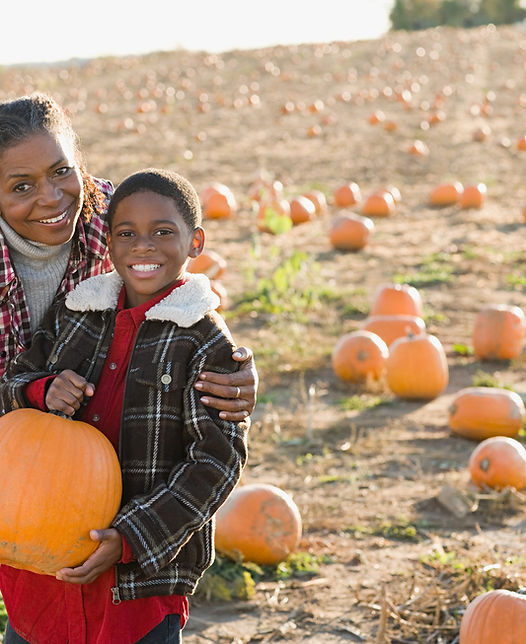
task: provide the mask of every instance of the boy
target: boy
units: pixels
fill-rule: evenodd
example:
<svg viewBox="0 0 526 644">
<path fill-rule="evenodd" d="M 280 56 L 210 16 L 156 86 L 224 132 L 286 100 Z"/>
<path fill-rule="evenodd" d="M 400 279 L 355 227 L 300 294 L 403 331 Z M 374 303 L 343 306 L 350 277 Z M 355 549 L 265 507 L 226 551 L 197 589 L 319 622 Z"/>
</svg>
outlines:
<svg viewBox="0 0 526 644">
<path fill-rule="evenodd" d="M 79 568 L 58 570 L 55 578 L 0 566 L 0 587 L 10 620 L 5 640 L 53 644 L 71 641 L 92 643 L 177 642 L 188 615 L 187 595 L 192 594 L 202 573 L 213 561 L 213 515 L 237 483 L 245 463 L 247 422 L 235 423 L 220 419 L 218 412 L 203 405 L 193 384 L 203 368 L 225 373 L 237 369 L 232 357 L 233 340 L 216 309 L 219 301 L 205 276 L 184 272 L 189 259 L 200 255 L 205 241 L 198 196 L 188 181 L 174 173 L 150 168 L 130 176 L 121 183 L 110 201 L 108 245 L 116 271 L 85 280 L 48 312 L 29 349 L 12 361 L 0 386 L 0 399 L 7 411 L 22 406 L 61 412 L 96 426 L 110 439 L 119 455 L 123 479 L 122 505 L 110 528 L 103 530 L 94 525 L 90 537 L 100 543 L 96 551 Z"/>
</svg>

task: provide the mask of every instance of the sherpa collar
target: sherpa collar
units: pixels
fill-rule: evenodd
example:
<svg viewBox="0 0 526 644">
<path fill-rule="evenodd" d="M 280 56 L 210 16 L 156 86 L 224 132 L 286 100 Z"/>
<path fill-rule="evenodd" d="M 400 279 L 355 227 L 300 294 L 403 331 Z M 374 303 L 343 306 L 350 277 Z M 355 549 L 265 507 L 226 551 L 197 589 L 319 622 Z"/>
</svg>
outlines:
<svg viewBox="0 0 526 644">
<path fill-rule="evenodd" d="M 206 313 L 217 308 L 220 302 L 219 297 L 212 291 L 208 277 L 203 274 L 197 274 L 186 273 L 185 277 L 187 281 L 176 289 L 146 312 L 146 319 L 152 320 L 171 321 L 181 327 L 188 328 L 204 317 Z M 89 311 L 99 311 L 116 308 L 123 281 L 116 271 L 95 276 L 81 282 L 66 297 L 66 307 L 71 310 L 84 312 Z"/>
</svg>

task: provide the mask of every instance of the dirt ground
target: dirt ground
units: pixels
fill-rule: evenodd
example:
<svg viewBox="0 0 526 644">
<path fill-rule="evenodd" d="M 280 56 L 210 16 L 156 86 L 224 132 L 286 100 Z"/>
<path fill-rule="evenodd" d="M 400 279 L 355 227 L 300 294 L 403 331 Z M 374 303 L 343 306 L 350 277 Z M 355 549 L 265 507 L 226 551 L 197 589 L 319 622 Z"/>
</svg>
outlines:
<svg viewBox="0 0 526 644">
<path fill-rule="evenodd" d="M 474 444 L 449 432 L 447 407 L 458 390 L 484 380 L 510 387 L 526 398 L 526 364 L 523 356 L 511 362 L 480 363 L 470 352 L 473 322 L 483 304 L 502 303 L 526 307 L 524 208 L 526 204 L 526 151 L 517 150 L 516 139 L 526 134 L 526 31 L 519 27 L 466 30 L 439 29 L 414 34 L 394 33 L 374 41 L 327 43 L 224 53 L 159 52 L 148 56 L 78 61 L 56 66 L 0 68 L 1 100 L 40 89 L 50 92 L 69 108 L 91 173 L 117 181 L 142 166 L 164 166 L 179 170 L 200 189 L 213 180 L 227 184 L 235 192 L 239 208 L 231 220 L 206 221 L 207 244 L 229 262 L 223 281 L 230 298 L 225 314 L 237 341 L 254 349 L 262 382 L 250 437 L 250 458 L 243 481 L 272 483 L 292 494 L 304 520 L 300 550 L 326 557 L 317 576 L 258 583 L 254 599 L 228 602 L 192 598 L 186 644 L 270 642 L 457 642 L 461 614 L 471 598 L 488 588 L 517 589 L 526 584 L 526 565 L 522 554 L 525 500 L 521 493 L 474 495 L 466 468 Z M 439 338 L 447 353 L 450 375 L 448 388 L 435 400 L 420 402 L 398 400 L 384 384 L 356 387 L 339 382 L 331 370 L 330 354 L 337 340 L 365 320 L 375 287 L 396 279 L 416 284 L 423 298 L 427 329 Z M 358 182 L 363 196 L 389 184 L 399 188 L 402 197 L 393 216 L 375 219 L 375 229 L 368 246 L 356 253 L 334 252 L 326 235 L 338 210 L 331 201 L 334 190 L 348 180 Z M 257 232 L 250 192 L 254 179 L 263 169 L 282 182 L 288 198 L 315 187 L 326 194 L 329 208 L 317 218 L 278 236 Z M 481 210 L 429 207 L 428 194 L 436 184 L 454 180 L 487 184 L 487 201 Z M 262 306 L 261 278 L 268 278 L 295 253 L 305 253 L 301 269 L 270 309 Z M 439 500 L 447 490 L 466 496 L 472 505 L 458 517 Z M 418 158 L 407 151 L 414 138 L 426 142 L 430 155 Z M 395 129 L 367 120 L 374 110 L 382 110 Z M 253 306 L 240 313 L 239 305 L 253 297 Z M 267 289 L 279 289 L 275 279 Z"/>
</svg>

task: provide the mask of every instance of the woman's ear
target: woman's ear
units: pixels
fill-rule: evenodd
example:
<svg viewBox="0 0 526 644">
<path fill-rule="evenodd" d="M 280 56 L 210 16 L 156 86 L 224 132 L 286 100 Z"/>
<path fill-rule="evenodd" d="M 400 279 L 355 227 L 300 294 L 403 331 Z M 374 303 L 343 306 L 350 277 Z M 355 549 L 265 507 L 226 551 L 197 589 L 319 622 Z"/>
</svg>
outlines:
<svg viewBox="0 0 526 644">
<path fill-rule="evenodd" d="M 189 257 L 194 258 L 200 255 L 204 247 L 205 237 L 205 233 L 202 227 L 196 227 L 193 232 L 193 238 L 192 236 L 191 246 L 188 255 Z"/>
</svg>

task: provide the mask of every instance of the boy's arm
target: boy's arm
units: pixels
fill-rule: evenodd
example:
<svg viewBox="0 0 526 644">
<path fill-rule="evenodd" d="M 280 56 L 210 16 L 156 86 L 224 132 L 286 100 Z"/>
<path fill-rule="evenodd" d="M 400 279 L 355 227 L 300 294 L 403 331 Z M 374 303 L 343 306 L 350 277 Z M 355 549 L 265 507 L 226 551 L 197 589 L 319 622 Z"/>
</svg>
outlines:
<svg viewBox="0 0 526 644">
<path fill-rule="evenodd" d="M 184 417 L 181 421 L 184 435 L 186 457 L 172 469 L 165 484 L 157 487 L 149 494 L 131 499 L 118 513 L 112 524 L 124 537 L 129 544 L 139 565 L 147 576 L 156 573 L 171 561 L 192 535 L 209 521 L 237 483 L 247 459 L 247 436 L 249 420 L 238 423 L 222 420 L 217 413 L 203 405 L 198 392 L 193 386 L 200 370 L 196 364 L 193 374 L 184 391 Z M 214 344 L 204 363 L 207 369 L 216 369 L 224 372 L 226 368 L 236 369 L 231 357 L 232 349 L 230 342 L 225 338 L 221 345 Z"/>
<path fill-rule="evenodd" d="M 49 309 L 44 317 L 41 325 L 34 334 L 30 348 L 20 353 L 7 364 L 5 372 L 0 381 L 0 407 L 5 414 L 15 408 L 32 406 L 26 396 L 26 387 L 31 383 L 42 378 L 50 377 L 51 373 L 46 367 L 58 334 L 60 312 L 60 305 L 54 305 Z"/>
</svg>

